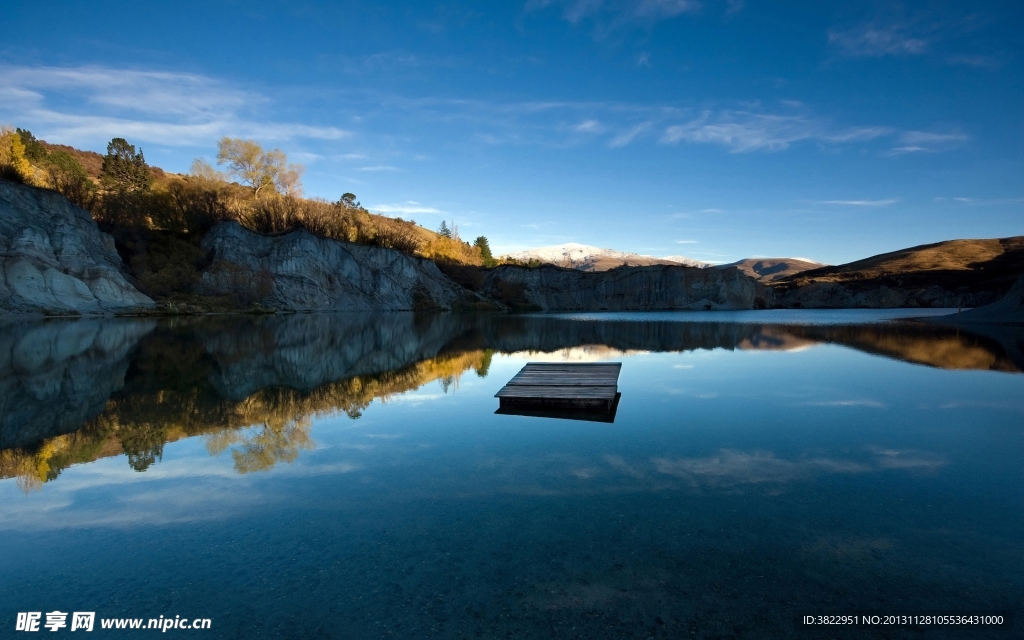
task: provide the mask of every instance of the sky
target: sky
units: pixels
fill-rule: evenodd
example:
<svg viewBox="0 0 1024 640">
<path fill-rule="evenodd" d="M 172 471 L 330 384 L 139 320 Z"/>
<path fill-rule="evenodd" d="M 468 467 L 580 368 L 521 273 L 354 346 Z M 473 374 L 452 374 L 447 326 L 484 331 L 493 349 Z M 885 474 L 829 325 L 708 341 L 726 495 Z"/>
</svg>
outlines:
<svg viewBox="0 0 1024 640">
<path fill-rule="evenodd" d="M 31 130 L 40 139 L 102 152 L 113 136 L 140 146 L 151 164 L 183 174 L 197 156 L 213 161 L 222 136 L 252 138 L 305 165 L 305 195 L 333 200 L 352 191 L 369 210 L 435 227 L 454 220 L 465 240 L 484 234 L 497 254 L 570 241 L 656 256 L 681 255 L 712 262 L 771 256 L 801 257 L 837 264 L 900 248 L 948 239 L 1024 235 L 1024 3 L 1010 2 L 771 2 L 756 0 L 521 0 L 514 2 L 175 2 L 6 2 L 0 53 L 0 121 Z"/>
</svg>

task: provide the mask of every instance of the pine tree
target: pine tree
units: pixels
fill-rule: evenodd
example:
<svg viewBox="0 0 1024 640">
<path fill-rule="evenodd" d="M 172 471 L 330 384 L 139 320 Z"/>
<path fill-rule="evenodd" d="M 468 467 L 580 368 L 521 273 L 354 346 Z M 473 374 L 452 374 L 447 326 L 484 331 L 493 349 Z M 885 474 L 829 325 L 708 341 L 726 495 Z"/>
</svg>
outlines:
<svg viewBox="0 0 1024 640">
<path fill-rule="evenodd" d="M 443 219 L 437 232 L 441 236 L 447 238 L 452 238 L 452 233 L 446 222 Z"/>
<path fill-rule="evenodd" d="M 122 138 L 113 138 L 107 147 L 107 153 L 103 161 L 101 175 L 101 181 L 106 188 L 121 193 L 129 193 L 148 190 L 151 183 L 151 177 L 141 149 L 137 153 L 135 147 Z"/>
<path fill-rule="evenodd" d="M 485 267 L 496 266 L 496 260 L 494 259 L 490 248 L 488 239 L 484 236 L 478 236 L 473 245 L 480 249 L 482 259 Z"/>
</svg>

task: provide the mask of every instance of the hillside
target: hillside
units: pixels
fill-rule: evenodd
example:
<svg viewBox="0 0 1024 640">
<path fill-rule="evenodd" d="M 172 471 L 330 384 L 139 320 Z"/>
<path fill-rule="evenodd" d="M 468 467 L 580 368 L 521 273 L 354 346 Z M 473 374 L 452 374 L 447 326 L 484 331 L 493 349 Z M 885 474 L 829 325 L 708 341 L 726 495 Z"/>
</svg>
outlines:
<svg viewBox="0 0 1024 640">
<path fill-rule="evenodd" d="M 764 283 L 776 281 L 802 272 L 827 266 L 821 263 L 793 258 L 749 258 L 731 263 L 715 266 L 715 268 L 727 268 L 736 267 L 743 273 Z"/>
<path fill-rule="evenodd" d="M 539 262 L 584 271 L 596 272 L 605 271 L 623 266 L 680 265 L 698 267 L 707 266 L 704 263 L 681 256 L 673 256 L 669 258 L 661 258 L 600 248 L 576 243 L 566 243 L 564 244 L 537 248 L 510 254 L 503 257 L 509 260 L 524 263 Z"/>
<path fill-rule="evenodd" d="M 905 287 L 939 285 L 948 288 L 970 287 L 1005 293 L 1024 270 L 1024 235 L 999 239 L 959 239 L 912 247 L 874 256 L 846 264 L 809 270 L 788 278 L 784 281 L 801 286 L 814 282 L 832 282 L 875 286 L 883 284 Z"/>
<path fill-rule="evenodd" d="M 1004 295 L 1024 271 L 1024 235 L 999 239 L 974 239 L 952 240 L 902 249 L 841 265 L 809 270 L 769 283 L 775 290 L 776 303 L 782 306 L 825 307 L 836 308 L 856 306 L 881 307 L 919 306 L 972 307 L 993 303 Z"/>
</svg>

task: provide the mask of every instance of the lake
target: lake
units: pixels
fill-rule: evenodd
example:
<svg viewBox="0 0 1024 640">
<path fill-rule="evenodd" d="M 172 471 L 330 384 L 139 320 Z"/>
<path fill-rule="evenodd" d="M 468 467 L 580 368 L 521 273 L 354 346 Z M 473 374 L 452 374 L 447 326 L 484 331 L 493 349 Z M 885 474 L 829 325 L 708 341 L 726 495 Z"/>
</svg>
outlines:
<svg viewBox="0 0 1024 640">
<path fill-rule="evenodd" d="M 959 329 L 893 319 L 939 311 L 795 311 L 521 315 L 309 315 L 25 322 L 0 325 L 0 618 L 8 638 L 21 612 L 96 612 L 96 637 L 152 636 L 156 631 L 102 630 L 100 619 L 210 619 L 209 631 L 170 629 L 171 635 L 231 638 L 514 638 L 1021 637 L 1024 620 L 1024 328 Z M 497 414 L 497 391 L 529 361 L 622 362 L 617 413 L 611 423 Z M 999 613 L 1011 621 L 1003 626 L 805 626 L 802 615 L 867 613 Z"/>
</svg>

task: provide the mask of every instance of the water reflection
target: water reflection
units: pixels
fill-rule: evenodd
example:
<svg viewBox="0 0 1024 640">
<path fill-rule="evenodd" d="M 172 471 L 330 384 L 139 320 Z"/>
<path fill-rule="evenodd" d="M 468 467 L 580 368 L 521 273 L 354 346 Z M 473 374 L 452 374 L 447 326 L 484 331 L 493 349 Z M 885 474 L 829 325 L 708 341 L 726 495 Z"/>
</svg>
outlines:
<svg viewBox="0 0 1024 640">
<path fill-rule="evenodd" d="M 316 446 L 309 432 L 316 416 L 344 413 L 356 420 L 373 400 L 392 400 L 435 380 L 447 394 L 467 371 L 486 377 L 493 354 L 526 352 L 554 359 L 594 360 L 635 353 L 721 349 L 799 351 L 827 342 L 931 367 L 1019 372 L 1024 368 L 1024 329 L 1009 327 L 965 330 L 912 323 L 853 325 L 766 325 L 715 322 L 619 321 L 612 314 L 603 323 L 547 316 L 312 315 L 155 320 L 121 319 L 35 322 L 5 325 L 0 336 L 0 478 L 16 477 L 26 492 L 52 480 L 71 465 L 125 453 L 130 467 L 142 472 L 161 459 L 165 443 L 202 435 L 212 456 L 230 452 L 237 473 L 267 470 Z M 783 460 L 727 451 L 709 460 L 659 460 L 658 471 L 695 481 L 736 482 L 738 478 L 775 478 L 829 468 L 830 461 L 803 461 L 799 467 Z"/>
</svg>

